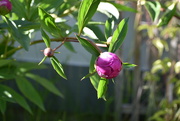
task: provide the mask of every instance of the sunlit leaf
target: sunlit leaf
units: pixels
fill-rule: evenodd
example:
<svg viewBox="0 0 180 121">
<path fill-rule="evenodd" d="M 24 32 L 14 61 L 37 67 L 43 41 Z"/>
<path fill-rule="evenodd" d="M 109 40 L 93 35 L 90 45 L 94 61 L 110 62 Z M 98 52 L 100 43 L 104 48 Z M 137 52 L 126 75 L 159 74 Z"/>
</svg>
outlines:
<svg viewBox="0 0 180 121">
<path fill-rule="evenodd" d="M 0 88 L 5 91 L 9 92 L 12 96 L 12 97 L 16 102 L 30 113 L 32 114 L 31 108 L 29 106 L 24 98 L 12 89 L 4 85 L 0 85 Z"/>
<path fill-rule="evenodd" d="M 123 69 L 130 68 L 134 68 L 132 67 L 138 66 L 134 64 L 124 63 L 123 64 Z"/>
<path fill-rule="evenodd" d="M 113 52 L 114 53 L 118 48 L 119 50 L 119 48 L 123 42 L 125 38 L 127 32 L 128 26 L 128 18 L 124 19 L 119 23 L 119 24 L 116 30 L 114 31 L 110 45 L 108 50 L 109 52 Z"/>
<path fill-rule="evenodd" d="M 63 67 L 57 58 L 53 56 L 53 57 L 50 58 L 51 63 L 53 67 L 59 75 L 65 79 L 67 79 L 67 78 L 64 72 Z"/>
<path fill-rule="evenodd" d="M 114 27 L 114 22 L 113 18 L 108 18 L 108 20 L 106 20 L 105 27 L 105 36 L 107 40 L 111 35 L 112 37 L 112 31 Z"/>
<path fill-rule="evenodd" d="M 99 56 L 100 55 L 100 51 L 95 47 L 97 45 L 93 45 L 93 43 L 89 41 L 78 36 L 76 36 L 78 39 L 80 43 L 87 51 L 96 56 Z"/>
<path fill-rule="evenodd" d="M 79 35 L 80 35 L 83 29 L 86 25 L 88 22 L 92 17 L 96 11 L 98 6 L 100 2 L 100 0 L 83 0 L 80 6 L 78 14 L 78 23 Z"/>
<path fill-rule="evenodd" d="M 6 17 L 4 17 L 6 22 L 7 23 L 9 32 L 13 35 L 12 36 L 14 39 L 15 40 L 20 43 L 22 47 L 26 50 L 30 49 L 29 48 L 30 43 L 30 39 L 29 36 L 22 33 L 21 33 L 15 23 Z"/>
<path fill-rule="evenodd" d="M 26 73 L 26 76 L 34 80 L 40 84 L 45 88 L 51 92 L 61 97 L 63 97 L 62 93 L 57 89 L 51 81 L 49 81 L 46 79 L 34 74 L 28 73 Z"/>
<path fill-rule="evenodd" d="M 44 111 L 45 111 L 45 110 L 43 103 L 43 99 L 42 101 L 41 97 L 38 92 L 29 81 L 25 78 L 20 76 L 16 76 L 16 83 L 18 87 L 24 96 L 28 98 L 29 100 L 35 104 Z"/>
<path fill-rule="evenodd" d="M 176 62 L 176 63 L 174 67 L 175 71 L 177 74 L 180 73 L 180 61 Z"/>
<path fill-rule="evenodd" d="M 39 15 L 40 19 L 41 27 L 48 32 L 53 36 L 58 37 L 56 38 L 60 38 L 64 37 L 62 36 L 62 32 L 61 32 L 60 28 L 59 28 L 56 26 L 54 18 L 49 14 L 47 12 L 40 8 L 38 8 Z"/>
<path fill-rule="evenodd" d="M 98 89 L 97 92 L 98 98 L 101 98 L 106 94 L 108 82 L 108 79 L 102 78 L 101 78 L 98 85 Z"/>
<path fill-rule="evenodd" d="M 49 36 L 45 33 L 43 29 L 41 29 L 41 31 L 42 37 L 46 45 L 46 47 L 50 47 L 50 40 Z"/>
<path fill-rule="evenodd" d="M 146 1 L 145 6 L 150 15 L 151 19 L 154 21 L 156 21 L 157 20 L 160 13 L 161 6 L 159 2 L 157 1 Z"/>
<path fill-rule="evenodd" d="M 49 56 L 44 56 L 42 60 L 40 61 L 38 65 L 41 65 L 48 57 Z"/>
<path fill-rule="evenodd" d="M 178 3 L 173 2 L 175 3 L 173 3 L 167 8 L 165 12 L 159 20 L 158 25 L 158 27 L 167 25 L 171 19 L 174 15 L 176 10 L 176 4 Z"/>
</svg>

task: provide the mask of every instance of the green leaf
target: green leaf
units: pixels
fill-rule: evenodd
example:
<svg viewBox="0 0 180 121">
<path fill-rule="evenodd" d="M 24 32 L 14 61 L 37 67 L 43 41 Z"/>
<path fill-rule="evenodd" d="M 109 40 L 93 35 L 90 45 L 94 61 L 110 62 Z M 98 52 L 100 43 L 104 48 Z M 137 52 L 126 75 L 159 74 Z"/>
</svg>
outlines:
<svg viewBox="0 0 180 121">
<path fill-rule="evenodd" d="M 0 100 L 0 110 L 3 115 L 5 114 L 6 108 L 6 101 L 2 100 Z"/>
<path fill-rule="evenodd" d="M 100 0 L 83 0 L 80 6 L 78 14 L 78 23 L 79 35 L 80 35 L 83 29 L 92 17 L 96 11 L 98 6 L 100 2 Z"/>
<path fill-rule="evenodd" d="M 47 56 L 44 56 L 42 60 L 40 61 L 38 65 L 41 65 L 47 58 Z"/>
<path fill-rule="evenodd" d="M 176 4 L 178 3 L 172 3 L 166 10 L 165 12 L 159 20 L 158 25 L 158 27 L 164 26 L 168 24 L 171 19 L 174 15 L 176 10 Z"/>
<path fill-rule="evenodd" d="M 29 36 L 22 33 L 21 33 L 15 23 L 6 17 L 3 18 L 5 18 L 5 22 L 6 22 L 9 28 L 8 27 L 8 31 L 12 34 L 12 36 L 14 39 L 15 40 L 20 43 L 22 47 L 26 50 L 30 49 L 29 48 L 30 40 Z"/>
<path fill-rule="evenodd" d="M 4 66 L 12 62 L 13 61 L 15 60 L 13 60 L 1 59 L 0 60 L 0 67 Z"/>
<path fill-rule="evenodd" d="M 95 68 L 93 72 L 88 74 L 81 79 L 82 80 L 83 80 L 94 75 L 96 72 Z"/>
<path fill-rule="evenodd" d="M 51 92 L 63 98 L 63 94 L 54 86 L 54 84 L 46 79 L 34 74 L 30 73 L 26 73 L 26 76 L 34 80 L 40 84 L 45 88 Z"/>
<path fill-rule="evenodd" d="M 100 55 L 100 50 L 96 49 L 98 48 L 94 46 L 97 46 L 92 43 L 94 42 L 91 42 L 78 36 L 76 36 L 78 39 L 81 45 L 89 52 L 93 55 L 98 56 Z"/>
<path fill-rule="evenodd" d="M 98 99 L 103 97 L 104 96 L 105 96 L 107 90 L 108 80 L 109 79 L 102 78 L 101 76 L 101 78 L 98 85 L 98 91 L 97 89 L 98 93 L 97 91 L 98 97 Z"/>
<path fill-rule="evenodd" d="M 43 29 L 41 29 L 41 31 L 42 37 L 46 45 L 46 47 L 50 47 L 50 40 L 49 36 L 45 33 Z"/>
<path fill-rule="evenodd" d="M 31 83 L 25 78 L 20 76 L 17 76 L 16 79 L 16 83 L 18 87 L 24 96 L 28 98 L 29 100 L 35 104 L 44 111 L 45 111 L 44 104 L 43 106 L 43 101 L 40 96 L 37 90 L 35 90 L 35 89 Z"/>
<path fill-rule="evenodd" d="M 72 52 L 76 52 L 72 44 L 73 43 L 67 42 L 66 41 L 63 45 L 69 50 Z"/>
<path fill-rule="evenodd" d="M 152 20 L 155 21 L 157 20 L 160 13 L 161 6 L 159 2 L 157 1 L 146 1 L 145 6 L 145 7 L 149 13 Z"/>
<path fill-rule="evenodd" d="M 99 81 L 100 80 L 100 76 L 96 73 L 94 75 L 90 76 L 90 80 L 94 88 L 97 90 Z M 95 69 L 94 64 L 95 66 L 95 62 L 97 57 L 93 55 L 92 55 L 89 68 L 89 73 L 93 73 Z"/>
<path fill-rule="evenodd" d="M 119 23 L 119 24 L 117 28 L 114 32 L 112 38 L 108 51 L 111 52 L 115 53 L 114 52 L 118 49 L 119 49 L 119 48 L 123 42 L 127 32 L 128 26 L 128 18 L 124 19 Z"/>
<path fill-rule="evenodd" d="M 12 89 L 4 85 L 0 85 L 0 90 L 1 88 L 0 92 L 2 89 L 4 93 L 6 90 L 9 94 L 10 92 L 11 97 L 21 106 L 25 109 L 30 113 L 32 114 L 31 108 L 29 106 L 24 98 Z"/>
<path fill-rule="evenodd" d="M 60 27 L 59 29 L 55 23 L 55 21 L 53 17 L 45 11 L 43 9 L 39 8 L 38 9 L 39 15 L 41 26 L 42 28 L 48 32 L 53 36 L 58 38 L 62 38 L 63 36 L 62 37 L 62 33 L 60 29 Z"/>
<path fill-rule="evenodd" d="M 90 24 L 91 25 L 87 25 L 88 28 L 93 31 L 93 32 L 100 41 L 106 41 L 106 39 L 103 32 L 101 30 L 98 26 Z"/>
<path fill-rule="evenodd" d="M 119 11 L 125 11 L 134 12 L 134 13 L 138 12 L 138 11 L 134 9 L 124 5 L 118 4 L 113 2 L 109 2 L 116 7 Z"/>
<path fill-rule="evenodd" d="M 114 27 L 114 22 L 113 18 L 108 18 L 108 20 L 106 20 L 105 25 L 105 36 L 107 40 L 111 35 L 112 37 L 112 31 Z"/>
<path fill-rule="evenodd" d="M 123 64 L 123 69 L 130 68 L 134 68 L 132 67 L 138 66 L 134 64 L 124 63 Z"/>
<path fill-rule="evenodd" d="M 64 72 L 63 67 L 59 61 L 55 56 L 54 56 L 50 58 L 51 63 L 53 67 L 59 75 L 65 79 L 67 79 L 67 78 Z"/>
</svg>

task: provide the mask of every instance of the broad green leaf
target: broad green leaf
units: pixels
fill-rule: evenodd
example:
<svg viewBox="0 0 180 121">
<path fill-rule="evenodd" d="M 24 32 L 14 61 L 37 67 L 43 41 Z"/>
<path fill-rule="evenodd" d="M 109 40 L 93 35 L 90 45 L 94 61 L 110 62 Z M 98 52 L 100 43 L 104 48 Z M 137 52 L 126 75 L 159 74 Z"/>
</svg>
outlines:
<svg viewBox="0 0 180 121">
<path fill-rule="evenodd" d="M 41 31 L 42 37 L 46 45 L 46 47 L 50 47 L 50 40 L 49 36 L 45 33 L 43 29 L 41 29 Z"/>
<path fill-rule="evenodd" d="M 98 84 L 100 79 L 100 75 L 99 77 L 97 73 L 93 74 L 95 75 L 90 76 L 90 80 L 93 86 L 97 91 L 98 88 Z M 92 55 L 89 68 L 89 73 L 93 73 L 95 69 L 95 68 L 94 65 L 95 67 L 95 62 L 97 57 L 93 55 Z"/>
<path fill-rule="evenodd" d="M 138 66 L 134 64 L 124 63 L 123 64 L 123 69 L 130 68 L 134 68 L 132 67 Z"/>
<path fill-rule="evenodd" d="M 58 38 L 62 38 L 63 36 L 62 37 L 62 33 L 60 29 L 60 27 L 59 29 L 55 23 L 55 21 L 53 17 L 45 11 L 43 9 L 39 8 L 38 9 L 39 15 L 41 26 L 42 28 L 48 32 L 53 36 Z"/>
<path fill-rule="evenodd" d="M 13 99 L 21 106 L 25 109 L 30 113 L 32 114 L 31 108 L 29 106 L 24 98 L 12 89 L 4 85 L 0 85 L 0 88 L 5 91 L 6 91 L 11 94 Z"/>
<path fill-rule="evenodd" d="M 22 94 L 26 97 L 32 102 L 35 104 L 44 111 L 45 111 L 45 110 L 43 103 L 43 99 L 42 101 L 41 97 L 38 92 L 29 81 L 25 78 L 20 76 L 16 76 L 16 83 L 18 87 Z"/>
<path fill-rule="evenodd" d="M 105 36 L 107 40 L 111 35 L 112 37 L 112 31 L 114 27 L 114 21 L 112 17 L 110 19 L 109 17 L 107 21 L 106 19 L 105 26 Z"/>
<path fill-rule="evenodd" d="M 174 15 L 176 10 L 176 4 L 178 3 L 172 3 L 166 10 L 165 12 L 159 20 L 158 25 L 158 27 L 164 26 L 168 24 L 171 19 Z"/>
<path fill-rule="evenodd" d="M 116 7 L 119 11 L 123 11 L 136 12 L 134 13 L 138 12 L 138 11 L 130 7 L 123 5 L 112 2 L 109 2 Z"/>
<path fill-rule="evenodd" d="M 53 67 L 59 75 L 65 79 L 67 79 L 67 78 L 64 72 L 63 67 L 59 61 L 55 56 L 54 56 L 50 58 L 51 63 Z"/>
<path fill-rule="evenodd" d="M 159 2 L 157 1 L 146 1 L 145 6 L 145 7 L 149 13 L 152 20 L 155 21 L 157 20 L 160 13 L 161 6 Z"/>
<path fill-rule="evenodd" d="M 98 50 L 96 45 L 94 43 L 82 38 L 78 36 L 76 36 L 78 39 L 81 45 L 89 52 L 93 55 L 98 56 L 100 55 L 100 50 Z"/>
<path fill-rule="evenodd" d="M 101 77 L 100 81 L 99 81 L 97 93 L 98 95 L 98 99 L 103 97 L 104 96 L 105 96 L 107 89 L 108 81 L 109 80 Z"/>
<path fill-rule="evenodd" d="M 80 5 L 80 6 L 78 14 L 78 23 L 79 35 L 80 35 L 83 29 L 92 17 L 96 11 L 98 6 L 100 2 L 100 0 L 83 0 L 81 4 Z"/>
<path fill-rule="evenodd" d="M 6 19 L 4 19 L 6 22 L 8 26 L 8 30 L 12 35 L 12 36 L 14 39 L 15 40 L 20 43 L 22 47 L 26 50 L 30 49 L 29 48 L 30 40 L 29 36 L 22 33 L 21 33 L 15 23 L 6 17 L 3 17 Z"/>
<path fill-rule="evenodd" d="M 26 73 L 26 76 L 34 80 L 40 84 L 45 88 L 51 92 L 63 98 L 63 94 L 57 89 L 51 81 L 49 81 L 46 79 L 34 74 L 30 73 Z"/>
<path fill-rule="evenodd" d="M 123 42 L 125 38 L 127 32 L 128 26 L 128 18 L 124 19 L 119 23 L 119 24 L 116 30 L 114 31 L 110 45 L 108 50 L 109 52 L 113 52 L 114 53 L 118 48 L 119 50 L 119 48 Z"/>
<path fill-rule="evenodd" d="M 2 100 L 0 100 L 0 110 L 3 115 L 5 114 L 6 108 L 6 101 Z"/>
<path fill-rule="evenodd" d="M 93 72 L 88 74 L 81 79 L 82 80 L 83 80 L 94 75 L 96 72 L 95 68 Z"/>
</svg>

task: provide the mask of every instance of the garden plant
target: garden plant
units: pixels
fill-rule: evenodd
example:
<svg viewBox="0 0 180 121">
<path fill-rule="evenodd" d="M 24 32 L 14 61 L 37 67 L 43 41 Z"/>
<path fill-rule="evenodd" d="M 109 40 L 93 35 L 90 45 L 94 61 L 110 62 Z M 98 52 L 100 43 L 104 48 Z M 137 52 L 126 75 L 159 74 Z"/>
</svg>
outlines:
<svg viewBox="0 0 180 121">
<path fill-rule="evenodd" d="M 180 47 L 180 39 L 177 37 L 180 29 L 180 4 L 179 0 L 165 1 L 160 1 L 156 0 L 152 1 L 144 0 L 132 1 L 90 0 L 4 0 L 0 0 L 0 13 L 1 17 L 0 24 L 0 32 L 1 36 L 0 43 L 0 108 L 2 119 L 5 121 L 7 116 L 6 109 L 10 103 L 16 103 L 33 116 L 33 111 L 30 105 L 34 105 L 43 111 L 45 111 L 44 101 L 43 97 L 39 94 L 37 87 L 32 84 L 32 80 L 50 92 L 63 98 L 63 94 L 59 91 L 58 87 L 49 80 L 32 72 L 32 70 L 41 69 L 45 68 L 45 60 L 50 62 L 53 68 L 62 79 L 69 80 L 64 67 L 57 57 L 64 53 L 57 50 L 63 46 L 73 53 L 76 51 L 72 43 L 78 43 L 83 47 L 83 51 L 88 51 L 91 55 L 91 60 L 89 60 L 89 73 L 83 76 L 79 81 L 89 78 L 92 85 L 97 92 L 97 99 L 107 101 L 107 97 L 108 85 L 111 80 L 116 86 L 116 82 L 121 80 L 115 79 L 124 71 L 134 70 L 132 82 L 135 85 L 132 94 L 132 101 L 134 108 L 137 113 L 132 113 L 130 121 L 139 121 L 138 107 L 144 95 L 139 95 L 139 89 L 142 89 L 147 95 L 149 101 L 146 100 L 147 104 L 146 120 L 158 120 L 176 121 L 180 120 L 179 113 L 180 75 Z M 129 31 L 128 28 L 130 18 L 121 18 L 113 13 L 114 8 L 116 12 L 124 11 L 136 14 L 134 22 L 136 36 L 132 42 L 134 49 L 132 56 L 134 65 L 128 62 L 124 62 L 122 57 L 118 54 Z M 39 49 L 35 51 L 41 51 L 44 56 L 38 63 L 22 62 L 16 59 L 15 53 L 21 50 L 29 51 L 30 47 L 40 43 L 46 46 L 43 50 Z M 141 52 L 141 44 L 143 38 L 148 44 L 149 48 L 149 69 L 144 71 L 141 77 L 141 63 L 139 59 Z M 107 18 L 106 20 L 96 21 L 92 19 L 96 13 L 104 14 Z M 68 15 L 76 20 L 72 27 L 68 23 Z M 42 40 L 34 40 L 33 36 L 40 31 Z M 13 80 L 18 88 L 18 91 L 9 85 Z M 85 31 L 86 27 L 97 37 L 95 38 Z M 166 93 L 155 93 L 159 90 L 163 90 Z M 107 5 L 110 9 L 105 9 L 103 5 Z M 176 43 L 175 46 L 172 46 L 171 40 Z M 56 47 L 52 47 L 52 43 L 56 43 Z M 160 87 L 165 84 L 166 89 Z M 126 54 L 125 50 L 122 54 Z M 124 120 L 113 118 L 116 120 Z M 111 6 L 113 8 L 111 12 Z"/>
</svg>

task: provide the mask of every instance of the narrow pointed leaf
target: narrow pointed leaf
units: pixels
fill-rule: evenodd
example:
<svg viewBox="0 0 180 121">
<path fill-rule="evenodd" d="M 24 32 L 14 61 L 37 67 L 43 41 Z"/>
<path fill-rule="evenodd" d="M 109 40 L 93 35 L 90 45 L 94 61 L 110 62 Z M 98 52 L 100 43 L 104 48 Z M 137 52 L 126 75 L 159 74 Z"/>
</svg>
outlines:
<svg viewBox="0 0 180 121">
<path fill-rule="evenodd" d="M 59 28 L 56 26 L 54 18 L 49 14 L 47 12 L 40 8 L 38 8 L 39 15 L 41 27 L 48 32 L 53 36 L 58 38 L 62 38 L 63 36 L 62 37 L 62 33 L 60 29 L 61 28 Z"/>
<path fill-rule="evenodd" d="M 24 96 L 28 98 L 29 100 L 35 104 L 44 111 L 45 111 L 44 104 L 43 106 L 43 101 L 40 96 L 37 90 L 35 90 L 35 89 L 32 85 L 26 78 L 19 76 L 17 76 L 16 79 L 16 83 L 18 87 Z"/>
<path fill-rule="evenodd" d="M 132 67 L 138 66 L 134 64 L 124 63 L 123 64 L 123 69 L 130 68 L 134 68 Z"/>
<path fill-rule="evenodd" d="M 124 19 L 119 23 L 119 24 L 117 28 L 114 32 L 112 37 L 112 41 L 111 42 L 108 50 L 109 52 L 113 52 L 114 53 L 118 48 L 119 50 L 119 48 L 123 42 L 125 38 L 128 28 L 128 18 Z"/>
<path fill-rule="evenodd" d="M 21 33 L 15 23 L 6 17 L 4 17 L 6 22 L 8 26 L 8 30 L 12 35 L 13 39 L 20 43 L 22 47 L 26 50 L 30 49 L 29 48 L 30 40 L 29 36 L 22 33 Z"/>
<path fill-rule="evenodd" d="M 100 55 L 100 51 L 94 46 L 97 46 L 92 43 L 94 42 L 91 42 L 78 36 L 76 36 L 78 39 L 80 43 L 84 48 L 85 49 L 93 55 L 98 56 Z"/>
<path fill-rule="evenodd" d="M 145 6 L 145 7 L 150 15 L 150 16 L 153 21 L 156 21 L 157 20 L 160 13 L 161 6 L 159 2 L 157 1 L 146 1 Z"/>
<path fill-rule="evenodd" d="M 25 99 L 20 95 L 12 89 L 4 85 L 0 85 L 0 89 L 1 89 L 8 92 L 12 95 L 12 97 L 16 102 L 30 113 L 32 114 L 32 111 Z"/>
<path fill-rule="evenodd" d="M 54 56 L 50 58 L 51 63 L 53 67 L 59 75 L 65 79 L 67 79 L 67 78 L 64 72 L 63 67 L 59 61 L 55 56 Z"/>
<path fill-rule="evenodd" d="M 50 40 L 49 36 L 45 33 L 43 29 L 41 29 L 41 31 L 42 37 L 46 45 L 46 47 L 50 47 Z"/>
<path fill-rule="evenodd" d="M 45 88 L 51 92 L 61 97 L 63 97 L 63 94 L 56 88 L 54 84 L 46 79 L 34 74 L 28 73 L 26 73 L 26 76 L 34 80 L 44 87 Z"/>
<path fill-rule="evenodd" d="M 97 89 L 98 93 L 97 91 L 98 97 L 99 98 L 103 98 L 101 97 L 105 96 L 107 90 L 108 80 L 109 79 L 101 78 L 98 85 L 98 91 Z"/>
<path fill-rule="evenodd" d="M 108 2 L 110 3 L 116 7 L 119 11 L 124 11 L 135 12 L 133 13 L 139 12 L 137 10 L 127 6 L 119 4 L 112 2 Z"/>
<path fill-rule="evenodd" d="M 83 29 L 92 17 L 96 11 L 98 6 L 100 2 L 100 0 L 83 0 L 81 3 L 78 14 L 78 23 L 79 35 L 80 35 Z"/>
<path fill-rule="evenodd" d="M 40 65 L 46 60 L 47 56 L 44 56 L 42 60 L 40 61 L 38 65 Z"/>
<path fill-rule="evenodd" d="M 6 109 L 6 101 L 0 99 L 0 111 L 4 116 Z"/>
<path fill-rule="evenodd" d="M 114 27 L 113 22 L 113 18 L 108 18 L 110 19 L 106 20 L 105 25 L 105 36 L 107 40 L 111 35 L 112 37 L 112 31 Z"/>
<path fill-rule="evenodd" d="M 88 74 L 81 79 L 82 80 L 83 80 L 92 76 L 96 73 L 96 72 L 95 68 L 93 72 Z"/>
<path fill-rule="evenodd" d="M 95 75 L 90 76 L 90 80 L 94 88 L 97 90 L 99 81 L 100 79 L 100 75 L 99 77 L 97 73 L 93 74 Z M 89 73 L 93 73 L 95 69 L 94 65 L 97 57 L 93 55 L 92 55 L 90 63 L 89 72 Z"/>
<path fill-rule="evenodd" d="M 175 14 L 176 8 L 176 4 L 178 3 L 174 3 L 170 5 L 160 19 L 159 18 L 158 27 L 159 27 L 167 25 L 171 19 Z"/>
</svg>

